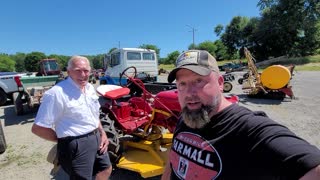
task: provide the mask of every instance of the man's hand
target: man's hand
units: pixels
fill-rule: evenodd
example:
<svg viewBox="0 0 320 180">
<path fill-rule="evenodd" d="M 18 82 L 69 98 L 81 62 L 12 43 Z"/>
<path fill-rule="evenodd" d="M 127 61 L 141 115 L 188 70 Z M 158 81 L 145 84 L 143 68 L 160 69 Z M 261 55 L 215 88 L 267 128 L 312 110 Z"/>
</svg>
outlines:
<svg viewBox="0 0 320 180">
<path fill-rule="evenodd" d="M 100 131 L 101 140 L 100 147 L 99 145 L 100 152 L 101 154 L 105 154 L 106 153 L 108 149 L 109 141 L 107 137 L 105 132 L 102 130 L 103 131 L 98 130 Z"/>
</svg>

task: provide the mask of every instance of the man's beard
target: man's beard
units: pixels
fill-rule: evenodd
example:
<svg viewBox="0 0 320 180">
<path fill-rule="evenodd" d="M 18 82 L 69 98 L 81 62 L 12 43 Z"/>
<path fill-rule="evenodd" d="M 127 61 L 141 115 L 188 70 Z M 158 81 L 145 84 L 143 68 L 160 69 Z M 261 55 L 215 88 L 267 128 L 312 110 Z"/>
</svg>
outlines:
<svg viewBox="0 0 320 180">
<path fill-rule="evenodd" d="M 218 96 L 213 99 L 212 105 L 202 105 L 201 108 L 200 108 L 196 110 L 190 110 L 186 105 L 182 110 L 182 114 L 181 114 L 185 124 L 189 127 L 195 129 L 200 129 L 210 122 L 210 118 L 209 115 L 211 111 L 215 111 L 216 112 L 221 101 L 221 98 Z"/>
</svg>

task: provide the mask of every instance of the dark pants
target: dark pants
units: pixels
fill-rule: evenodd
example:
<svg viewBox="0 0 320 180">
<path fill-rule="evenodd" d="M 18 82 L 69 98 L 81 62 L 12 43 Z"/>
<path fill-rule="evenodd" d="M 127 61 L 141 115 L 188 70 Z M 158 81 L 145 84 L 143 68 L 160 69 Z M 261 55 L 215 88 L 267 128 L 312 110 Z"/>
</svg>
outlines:
<svg viewBox="0 0 320 180">
<path fill-rule="evenodd" d="M 62 138 L 58 139 L 58 149 L 59 163 L 64 170 L 64 171 L 68 173 L 71 179 L 82 180 L 88 180 L 95 179 L 95 175 L 99 172 L 103 171 L 111 165 L 108 153 L 102 154 L 99 153 L 100 135 L 97 130 L 88 134 L 75 137 L 70 137 Z"/>
</svg>

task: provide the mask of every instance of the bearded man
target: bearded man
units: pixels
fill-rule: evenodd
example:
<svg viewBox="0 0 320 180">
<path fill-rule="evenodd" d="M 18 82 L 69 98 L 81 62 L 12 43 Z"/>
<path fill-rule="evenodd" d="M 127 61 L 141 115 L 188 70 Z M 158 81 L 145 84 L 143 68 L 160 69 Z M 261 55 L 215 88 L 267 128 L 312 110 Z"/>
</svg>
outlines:
<svg viewBox="0 0 320 180">
<path fill-rule="evenodd" d="M 162 176 L 162 180 L 173 179 L 244 179 L 248 180 L 271 179 L 320 179 L 320 150 L 303 139 L 297 136 L 286 127 L 277 123 L 269 118 L 264 112 L 254 112 L 237 104 L 230 103 L 222 94 L 224 79 L 219 73 L 219 69 L 216 60 L 211 54 L 206 51 L 196 50 L 190 50 L 181 54 L 176 61 L 176 68 L 169 73 L 168 80 L 170 83 L 176 80 L 179 103 L 182 109 L 181 117 L 175 130 L 171 149 L 165 171 Z"/>
</svg>

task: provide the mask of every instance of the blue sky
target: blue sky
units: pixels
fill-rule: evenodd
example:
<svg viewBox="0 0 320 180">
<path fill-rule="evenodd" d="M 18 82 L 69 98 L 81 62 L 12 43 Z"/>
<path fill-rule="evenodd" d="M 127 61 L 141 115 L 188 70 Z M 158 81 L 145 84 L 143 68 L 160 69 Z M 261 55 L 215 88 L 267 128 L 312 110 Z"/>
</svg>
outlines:
<svg viewBox="0 0 320 180">
<path fill-rule="evenodd" d="M 257 6 L 258 0 L 140 0 L 115 0 L 111 1 L 105 0 L 6 0 L 0 2 L 0 20 L 1 24 L 0 33 L 0 53 L 14 54 L 17 52 L 29 53 L 33 51 L 38 51 L 43 52 L 47 55 L 53 54 L 66 55 L 94 55 L 106 53 L 113 47 L 132 47 L 137 47 L 143 44 L 152 44 L 160 48 L 160 56 L 165 57 L 170 53 L 177 50 L 180 51 L 186 50 L 193 40 L 192 27 L 196 29 L 194 36 L 195 43 L 197 44 L 207 40 L 213 41 L 217 39 L 214 33 L 214 27 L 219 24 L 227 25 L 234 16 L 239 16 L 256 17 L 260 16 L 258 7 Z"/>
</svg>

